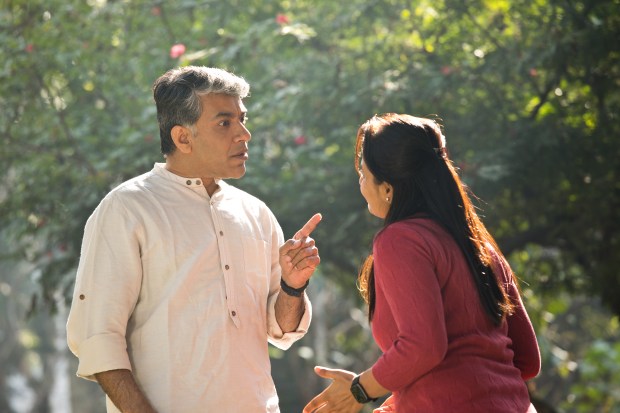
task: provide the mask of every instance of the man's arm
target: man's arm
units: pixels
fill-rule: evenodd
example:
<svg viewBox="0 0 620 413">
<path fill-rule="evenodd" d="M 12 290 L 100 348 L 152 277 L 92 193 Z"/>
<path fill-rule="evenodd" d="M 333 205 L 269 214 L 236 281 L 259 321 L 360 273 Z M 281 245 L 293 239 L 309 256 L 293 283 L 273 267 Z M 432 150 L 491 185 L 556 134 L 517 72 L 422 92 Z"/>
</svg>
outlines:
<svg viewBox="0 0 620 413">
<path fill-rule="evenodd" d="M 304 287 L 321 261 L 314 240 L 309 236 L 323 217 L 319 214 L 315 214 L 294 236 L 280 247 L 280 264 L 282 281 L 295 290 Z M 304 297 L 305 293 L 298 297 L 289 294 L 281 290 L 275 304 L 275 317 L 280 327 L 284 333 L 295 331 L 305 311 Z"/>
<path fill-rule="evenodd" d="M 284 333 L 291 332 L 296 330 L 305 311 L 304 296 L 305 293 L 300 297 L 291 296 L 281 291 L 275 303 L 275 317 L 280 327 Z"/>
<path fill-rule="evenodd" d="M 156 413 L 156 411 L 152 406 L 136 382 L 131 371 L 122 369 L 107 371 L 95 374 L 95 378 L 109 398 L 120 411 L 124 413 Z"/>
</svg>

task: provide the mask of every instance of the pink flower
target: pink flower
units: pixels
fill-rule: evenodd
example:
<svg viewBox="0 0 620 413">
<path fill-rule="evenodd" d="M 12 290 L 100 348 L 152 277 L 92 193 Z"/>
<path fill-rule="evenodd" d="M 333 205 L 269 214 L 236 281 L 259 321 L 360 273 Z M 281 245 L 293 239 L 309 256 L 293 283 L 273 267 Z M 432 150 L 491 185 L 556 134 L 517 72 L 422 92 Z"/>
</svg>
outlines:
<svg viewBox="0 0 620 413">
<path fill-rule="evenodd" d="M 181 57 L 185 52 L 186 50 L 185 44 L 179 43 L 174 45 L 173 45 L 170 50 L 170 57 L 174 59 Z"/>
<path fill-rule="evenodd" d="M 160 16 L 161 14 L 161 8 L 158 6 L 153 6 L 151 9 L 151 14 L 154 16 Z"/>
<path fill-rule="evenodd" d="M 284 14 L 278 13 L 276 16 L 276 22 L 281 25 L 284 25 L 289 23 L 290 22 L 289 17 Z"/>
<path fill-rule="evenodd" d="M 445 76 L 446 76 L 452 73 L 452 68 L 449 66 L 442 66 L 441 69 L 441 73 Z"/>
<path fill-rule="evenodd" d="M 307 140 L 305 136 L 301 135 L 299 136 L 298 136 L 294 139 L 294 143 L 299 146 L 304 145 L 307 143 Z"/>
<path fill-rule="evenodd" d="M 26 45 L 24 49 L 27 53 L 29 53 L 33 52 L 34 48 L 34 45 L 31 43 L 30 43 Z"/>
<path fill-rule="evenodd" d="M 534 77 L 538 76 L 538 73 L 536 68 L 531 68 L 529 71 L 529 75 L 532 77 Z"/>
</svg>

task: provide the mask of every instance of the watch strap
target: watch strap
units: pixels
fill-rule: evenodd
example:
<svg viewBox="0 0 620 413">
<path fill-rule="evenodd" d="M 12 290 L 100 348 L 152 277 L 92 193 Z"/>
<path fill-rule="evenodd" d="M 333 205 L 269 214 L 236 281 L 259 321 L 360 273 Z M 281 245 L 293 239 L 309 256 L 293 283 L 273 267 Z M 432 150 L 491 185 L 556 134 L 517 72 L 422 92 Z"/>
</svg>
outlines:
<svg viewBox="0 0 620 413">
<path fill-rule="evenodd" d="M 371 402 L 374 402 L 378 400 L 378 398 L 371 398 L 366 391 L 362 385 L 359 381 L 361 375 L 356 375 L 352 381 L 351 387 L 351 391 L 354 397 L 358 402 L 363 404 Z"/>
<path fill-rule="evenodd" d="M 302 287 L 298 288 L 295 288 L 291 287 L 281 278 L 280 284 L 281 290 L 285 292 L 288 295 L 296 297 L 301 297 L 305 290 L 309 284 L 309 279 Z"/>
</svg>

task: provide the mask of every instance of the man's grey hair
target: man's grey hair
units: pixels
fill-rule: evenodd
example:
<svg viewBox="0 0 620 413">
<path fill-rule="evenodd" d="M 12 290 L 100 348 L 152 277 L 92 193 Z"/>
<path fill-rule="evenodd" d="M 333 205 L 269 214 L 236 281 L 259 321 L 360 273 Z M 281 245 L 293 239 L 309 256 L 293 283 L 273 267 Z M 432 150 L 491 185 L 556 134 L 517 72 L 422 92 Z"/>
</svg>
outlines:
<svg viewBox="0 0 620 413">
<path fill-rule="evenodd" d="M 187 66 L 169 70 L 155 81 L 153 85 L 153 94 L 157 109 L 157 117 L 160 130 L 161 150 L 164 155 L 172 153 L 176 148 L 171 136 L 171 129 L 177 125 L 192 127 L 198 120 L 202 112 L 201 96 L 208 94 L 222 94 L 243 99 L 249 95 L 250 85 L 242 78 L 222 69 L 202 66 Z"/>
</svg>

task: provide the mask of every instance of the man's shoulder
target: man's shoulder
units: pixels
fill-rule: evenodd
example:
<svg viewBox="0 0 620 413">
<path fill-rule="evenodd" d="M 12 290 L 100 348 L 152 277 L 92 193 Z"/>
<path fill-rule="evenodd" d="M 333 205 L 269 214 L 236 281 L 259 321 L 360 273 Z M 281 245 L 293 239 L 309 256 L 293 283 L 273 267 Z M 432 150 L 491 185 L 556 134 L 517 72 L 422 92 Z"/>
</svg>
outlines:
<svg viewBox="0 0 620 413">
<path fill-rule="evenodd" d="M 238 212 L 242 212 L 248 217 L 252 217 L 265 224 L 269 222 L 269 225 L 279 226 L 276 217 L 267 204 L 256 196 L 242 189 L 238 188 L 224 182 L 223 188 L 224 198 L 226 204 L 225 208 L 229 209 L 230 208 Z"/>
<path fill-rule="evenodd" d="M 227 198 L 231 198 L 246 203 L 250 204 L 254 204 L 266 207 L 266 203 L 256 196 L 227 182 L 221 181 L 222 186 Z"/>
<path fill-rule="evenodd" d="M 149 187 L 153 187 L 153 181 L 155 177 L 152 170 L 119 183 L 110 190 L 101 201 L 100 205 L 113 204 L 125 204 L 134 201 L 138 201 L 146 196 L 147 193 L 150 192 Z"/>
</svg>

